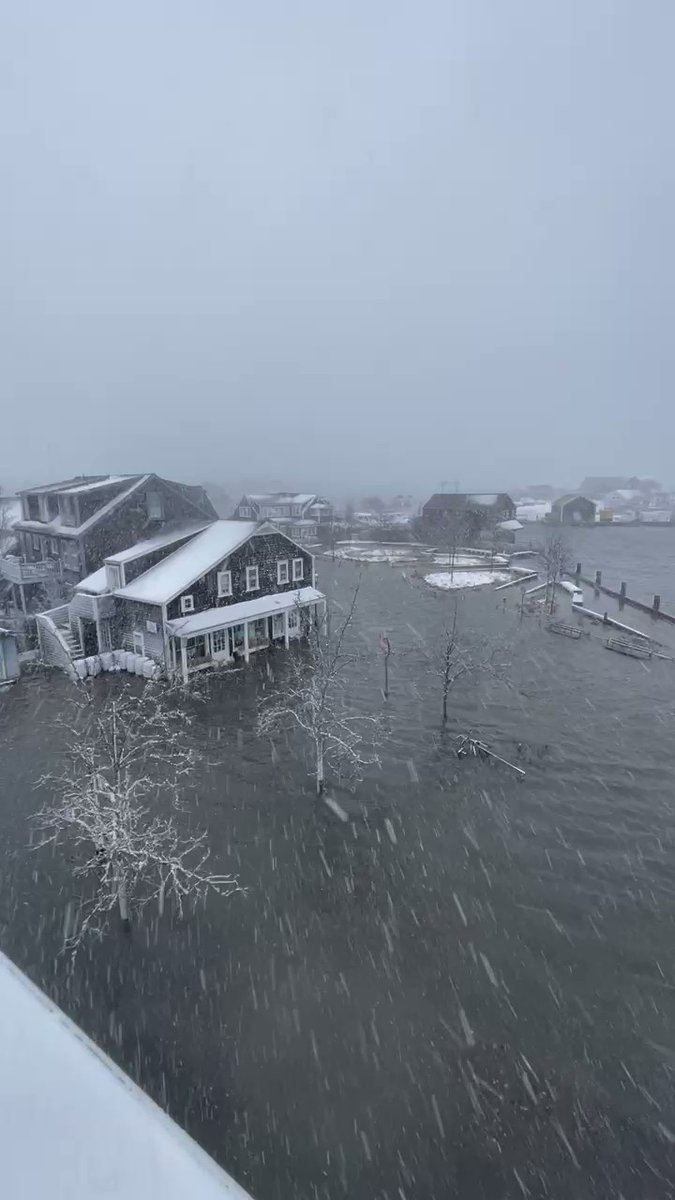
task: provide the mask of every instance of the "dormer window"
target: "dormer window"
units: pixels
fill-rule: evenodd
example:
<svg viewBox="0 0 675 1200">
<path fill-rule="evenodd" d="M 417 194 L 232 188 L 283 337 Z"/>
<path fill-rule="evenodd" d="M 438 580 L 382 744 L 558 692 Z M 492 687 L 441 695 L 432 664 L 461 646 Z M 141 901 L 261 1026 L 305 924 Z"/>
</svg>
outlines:
<svg viewBox="0 0 675 1200">
<path fill-rule="evenodd" d="M 106 563 L 106 580 L 110 590 L 115 590 L 124 586 L 124 581 L 122 575 L 122 567 L 118 564 Z"/>
<path fill-rule="evenodd" d="M 147 495 L 147 508 L 149 520 L 162 520 L 164 517 L 164 511 L 163 498 L 161 493 L 157 491 L 150 491 Z"/>
</svg>

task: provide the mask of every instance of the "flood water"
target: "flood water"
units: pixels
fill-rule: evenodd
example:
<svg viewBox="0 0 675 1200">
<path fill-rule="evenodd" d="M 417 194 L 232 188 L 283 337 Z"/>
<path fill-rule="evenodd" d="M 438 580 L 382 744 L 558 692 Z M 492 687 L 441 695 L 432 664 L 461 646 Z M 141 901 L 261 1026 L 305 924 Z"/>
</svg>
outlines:
<svg viewBox="0 0 675 1200">
<path fill-rule="evenodd" d="M 217 680 L 210 705 L 198 713 L 204 766 L 189 802 L 195 821 L 209 829 L 215 866 L 236 870 L 247 893 L 209 902 L 184 921 L 147 911 L 127 939 L 114 928 L 75 959 L 61 953 L 66 904 L 78 896 L 64 851 L 30 850 L 27 816 L 39 806 L 34 781 L 57 758 L 60 736 L 53 717 L 67 704 L 71 686 L 63 677 L 23 681 L 0 699 L 0 915 L 3 948 L 260 1200 L 486 1197 L 667 1197 L 673 1195 L 675 1134 L 675 744 L 675 663 L 608 654 L 602 636 L 575 641 L 551 635 L 535 618 L 520 619 L 515 595 L 504 610 L 493 592 L 477 592 L 461 600 L 461 622 L 509 644 L 507 680 L 484 678 L 456 690 L 448 732 L 441 731 L 439 688 L 428 664 L 452 603 L 397 568 L 377 565 L 363 569 L 356 632 L 364 657 L 349 685 L 360 712 L 386 711 L 390 729 L 379 768 L 372 767 L 354 793 L 332 791 L 350 818 L 344 823 L 315 796 L 300 742 L 261 743 L 254 732 L 256 698 L 269 683 L 265 661 Z M 455 758 L 452 736 L 472 728 L 527 772 L 521 782 L 507 768 Z M 663 548 L 674 546 L 667 531 L 657 530 L 659 554 L 634 569 L 645 590 L 675 595 Z M 649 537 L 645 530 L 591 531 L 583 567 L 631 569 L 607 547 L 616 536 Z M 347 605 L 360 569 L 321 562 L 319 584 L 338 607 Z M 390 698 L 383 700 L 377 638 L 385 629 L 391 640 Z M 276 654 L 270 668 L 282 684 L 285 656 Z M 93 686 L 137 686 L 100 679 Z"/>
</svg>

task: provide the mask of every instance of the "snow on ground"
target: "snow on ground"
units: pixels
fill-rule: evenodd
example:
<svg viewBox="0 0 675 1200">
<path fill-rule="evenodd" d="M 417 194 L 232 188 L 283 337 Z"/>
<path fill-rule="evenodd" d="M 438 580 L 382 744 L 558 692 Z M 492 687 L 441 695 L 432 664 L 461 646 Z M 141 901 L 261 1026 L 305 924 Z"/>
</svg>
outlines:
<svg viewBox="0 0 675 1200">
<path fill-rule="evenodd" d="M 61 1200 L 148 1200 L 152 1197 L 173 1200 L 197 1197 L 201 1200 L 251 1200 L 246 1193 L 48 999 L 0 953 L 0 1079 L 0 1179 L 4 1196 Z"/>
<path fill-rule="evenodd" d="M 469 588 L 508 582 L 511 577 L 508 573 L 488 570 L 475 571 L 455 570 L 452 574 L 448 572 L 433 573 L 425 576 L 425 582 L 431 586 L 442 589 L 454 589 Z"/>
<path fill-rule="evenodd" d="M 484 566 L 486 562 L 486 558 L 481 556 L 462 553 L 455 553 L 453 561 L 454 568 L 459 568 Z M 448 557 L 448 553 L 435 553 L 432 561 L 436 565 L 449 565 Z M 499 555 L 494 555 L 494 565 L 507 565 L 508 561 L 506 557 Z"/>
<path fill-rule="evenodd" d="M 334 552 L 334 557 L 351 560 L 366 562 L 390 562 L 415 561 L 419 556 L 420 550 L 419 546 L 411 543 L 384 543 L 352 542 L 347 544 L 338 544 Z"/>
</svg>

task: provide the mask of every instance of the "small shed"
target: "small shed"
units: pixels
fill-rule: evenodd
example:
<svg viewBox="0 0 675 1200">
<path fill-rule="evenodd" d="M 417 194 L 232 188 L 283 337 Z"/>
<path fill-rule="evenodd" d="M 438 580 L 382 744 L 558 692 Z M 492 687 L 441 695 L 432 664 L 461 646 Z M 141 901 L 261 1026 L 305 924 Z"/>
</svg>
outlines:
<svg viewBox="0 0 675 1200">
<path fill-rule="evenodd" d="M 19 677 L 20 671 L 18 651 L 16 634 L 10 630 L 0 627 L 0 686 L 14 681 Z"/>
<path fill-rule="evenodd" d="M 553 503 L 551 511 L 551 520 L 556 523 L 568 525 L 591 524 L 595 522 L 596 512 L 595 502 L 579 494 L 569 494 L 561 497 Z"/>
</svg>

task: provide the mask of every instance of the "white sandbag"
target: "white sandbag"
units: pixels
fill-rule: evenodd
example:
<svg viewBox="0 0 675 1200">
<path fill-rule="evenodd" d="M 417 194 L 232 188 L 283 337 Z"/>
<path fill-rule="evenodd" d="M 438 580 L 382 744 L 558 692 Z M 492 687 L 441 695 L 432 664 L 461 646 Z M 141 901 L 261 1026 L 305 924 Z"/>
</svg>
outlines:
<svg viewBox="0 0 675 1200">
<path fill-rule="evenodd" d="M 87 674 L 89 676 L 96 676 L 100 671 L 100 664 L 98 661 L 98 656 L 90 656 L 85 659 Z"/>
<path fill-rule="evenodd" d="M 126 669 L 126 651 L 121 649 L 115 649 L 113 653 L 114 668 L 118 670 L 122 670 Z"/>
<path fill-rule="evenodd" d="M 124 668 L 127 672 L 132 673 L 134 672 L 135 654 L 131 651 L 125 652 L 124 664 Z"/>
<path fill-rule="evenodd" d="M 134 671 L 137 676 L 143 676 L 143 670 L 144 656 L 140 655 L 135 655 Z"/>
<path fill-rule="evenodd" d="M 114 657 L 112 652 L 104 652 L 99 655 L 102 669 L 104 672 L 108 672 L 113 669 Z"/>
<path fill-rule="evenodd" d="M 81 658 L 73 661 L 73 666 L 79 679 L 84 679 L 87 675 L 87 667 L 84 659 Z"/>
<path fill-rule="evenodd" d="M 155 664 L 153 660 L 146 657 L 143 660 L 143 667 L 142 671 L 143 675 L 146 679 L 151 679 L 154 677 L 155 669 Z"/>
</svg>

